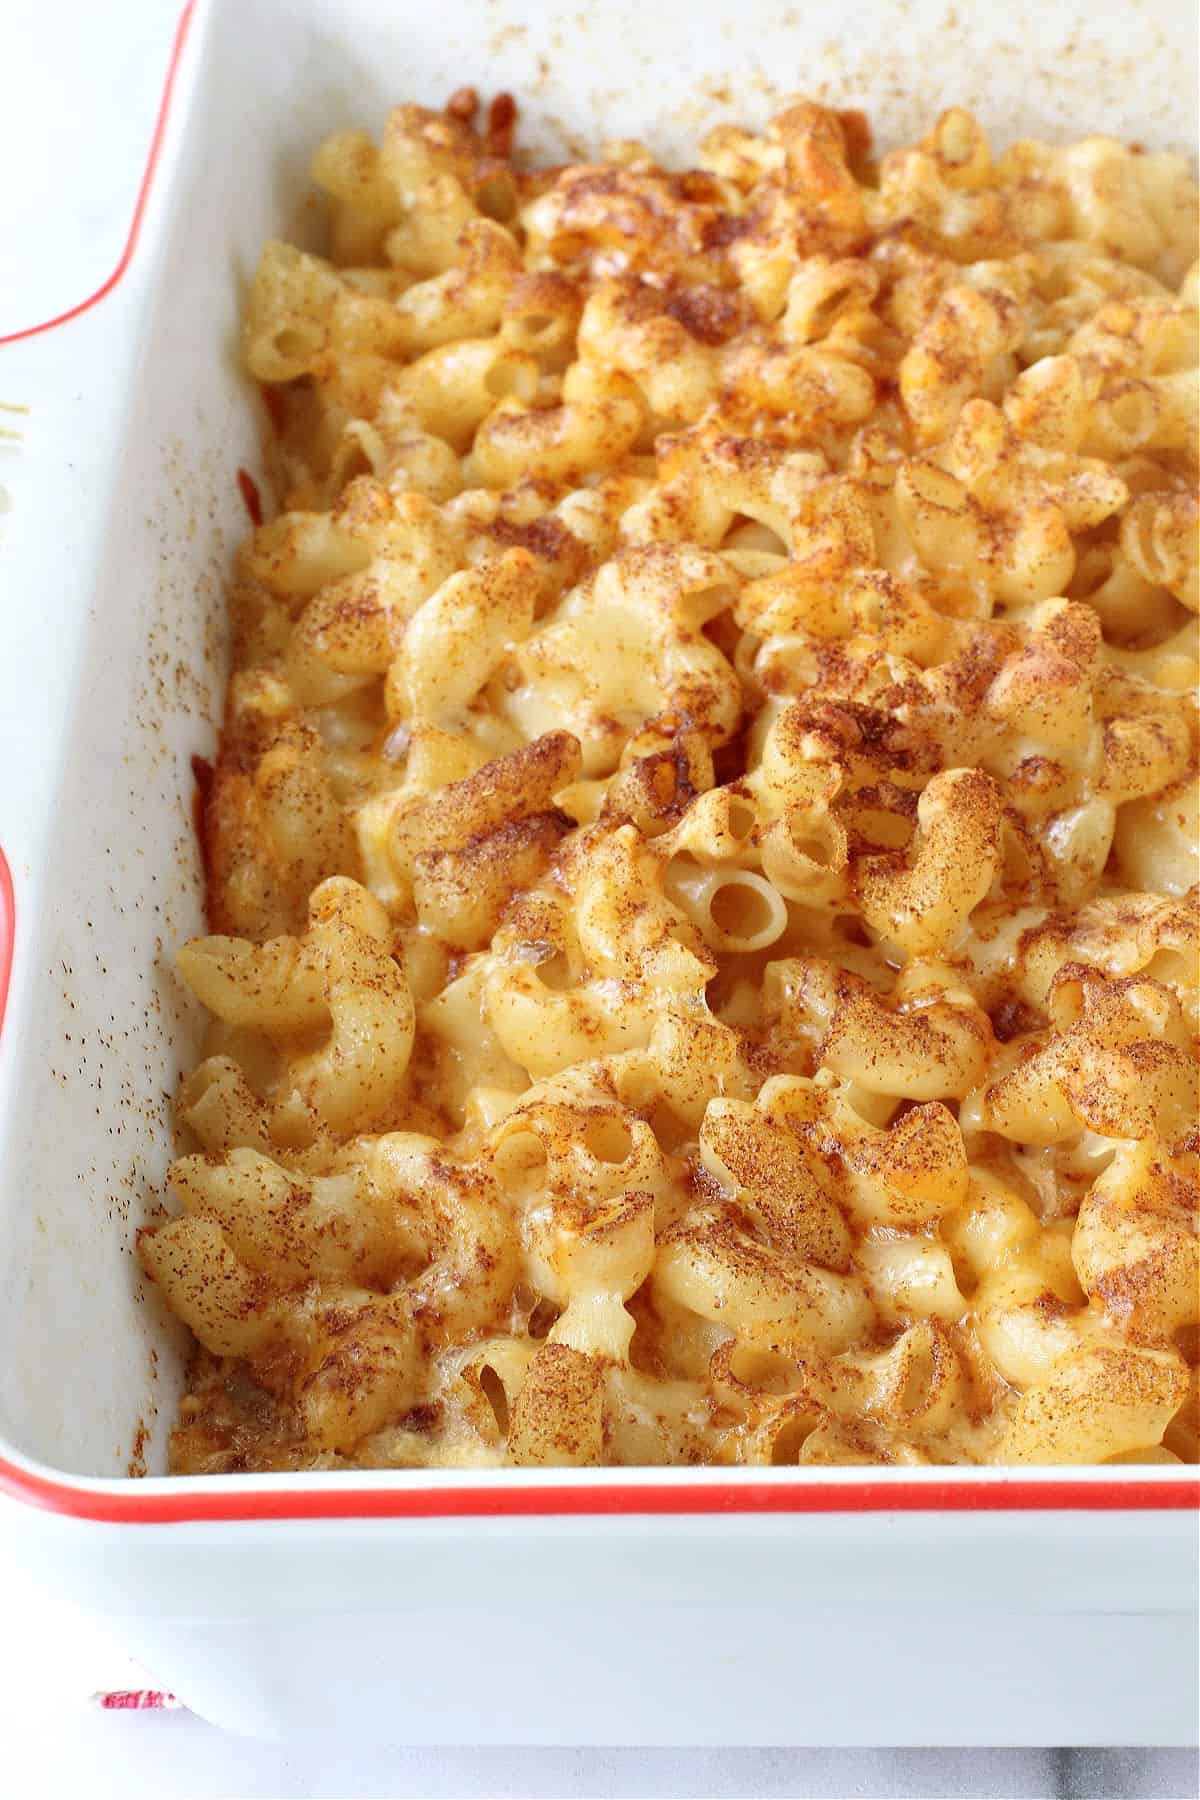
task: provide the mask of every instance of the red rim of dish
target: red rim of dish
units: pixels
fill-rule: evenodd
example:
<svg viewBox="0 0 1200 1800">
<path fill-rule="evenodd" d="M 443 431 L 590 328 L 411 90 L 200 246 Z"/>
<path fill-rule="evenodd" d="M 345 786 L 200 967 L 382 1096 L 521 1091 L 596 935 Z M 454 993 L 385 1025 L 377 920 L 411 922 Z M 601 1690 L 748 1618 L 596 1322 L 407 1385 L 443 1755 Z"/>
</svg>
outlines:
<svg viewBox="0 0 1200 1800">
<path fill-rule="evenodd" d="M 174 83 L 197 0 L 188 0 L 178 19 L 146 163 L 139 186 L 130 227 L 117 265 L 107 279 L 90 295 L 69 309 L 42 322 L 0 337 L 0 346 L 27 339 L 72 321 L 98 304 L 114 290 L 130 266 L 140 235 L 148 199 L 165 134 Z"/>
<path fill-rule="evenodd" d="M 1055 1477 L 1036 1481 L 997 1470 L 992 1476 L 889 1481 L 871 1477 L 845 1484 L 805 1479 L 792 1482 L 738 1481 L 717 1477 L 701 1486 L 617 1481 L 596 1486 L 564 1485 L 429 1488 L 385 1485 L 357 1488 L 324 1485 L 292 1492 L 256 1488 L 251 1477 L 237 1490 L 184 1483 L 171 1493 L 139 1493 L 136 1479 L 125 1489 L 96 1490 L 54 1473 L 29 1471 L 0 1455 L 0 1493 L 52 1513 L 102 1523 L 161 1524 L 201 1521 L 469 1517 L 675 1515 L 1052 1510 L 1180 1510 L 1200 1507 L 1200 1477 L 1164 1481 Z M 165 134 L 174 83 L 196 3 L 188 0 L 178 19 L 159 109 L 126 243 L 114 273 L 89 297 L 64 313 L 0 339 L 0 344 L 18 341 L 66 324 L 103 300 L 117 286 L 133 259 Z M 0 1026 L 2 1030 L 15 941 L 15 900 L 10 868 L 0 847 Z"/>
<path fill-rule="evenodd" d="M 998 1468 L 991 1479 L 937 1477 L 930 1481 L 865 1479 L 851 1482 L 731 1480 L 725 1474 L 701 1485 L 619 1480 L 593 1485 L 548 1482 L 531 1487 L 503 1481 L 495 1486 L 414 1487 L 401 1476 L 367 1487 L 342 1487 L 321 1476 L 312 1488 L 285 1490 L 256 1488 L 251 1477 L 235 1488 L 182 1481 L 169 1492 L 139 1493 L 136 1479 L 125 1489 L 95 1490 L 66 1477 L 23 1470 L 0 1457 L 0 1493 L 59 1515 L 111 1524 L 311 1520 L 729 1515 L 1053 1511 L 1180 1511 L 1200 1507 L 1200 1478 L 1168 1481 L 1015 1477 Z"/>
</svg>

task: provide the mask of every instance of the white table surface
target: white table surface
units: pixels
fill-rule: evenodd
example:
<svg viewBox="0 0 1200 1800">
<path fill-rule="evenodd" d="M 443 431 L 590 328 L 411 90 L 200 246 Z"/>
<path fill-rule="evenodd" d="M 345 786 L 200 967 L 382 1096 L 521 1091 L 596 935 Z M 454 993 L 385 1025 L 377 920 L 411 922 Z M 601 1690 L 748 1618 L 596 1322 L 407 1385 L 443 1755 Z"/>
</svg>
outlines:
<svg viewBox="0 0 1200 1800">
<path fill-rule="evenodd" d="M 106 1714 L 90 1698 L 96 1688 L 136 1684 L 139 1677 L 117 1646 L 64 1604 L 40 1593 L 4 1555 L 6 1509 L 0 1503 L 0 1791 L 14 1796 L 173 1800 L 177 1797 L 338 1796 L 572 1796 L 832 1796 L 952 1796 L 1189 1797 L 1197 1793 L 1197 1760 L 1192 1752 L 1062 1751 L 497 1750 L 462 1748 L 415 1750 L 391 1743 L 347 1745 L 318 1729 L 301 1743 L 265 1746 L 231 1738 L 185 1712 Z M 0 336 L 53 316 L 88 295 L 106 279 L 121 254 L 154 120 L 180 0 L 127 0 L 115 7 L 84 0 L 0 0 L 0 157 L 3 233 L 0 239 Z"/>
</svg>

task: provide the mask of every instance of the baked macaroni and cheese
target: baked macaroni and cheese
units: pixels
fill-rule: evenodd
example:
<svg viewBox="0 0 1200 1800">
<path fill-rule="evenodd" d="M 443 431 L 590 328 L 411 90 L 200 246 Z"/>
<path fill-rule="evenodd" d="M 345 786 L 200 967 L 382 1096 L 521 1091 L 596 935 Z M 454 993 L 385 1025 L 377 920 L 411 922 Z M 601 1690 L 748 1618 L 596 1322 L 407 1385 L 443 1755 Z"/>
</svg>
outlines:
<svg viewBox="0 0 1200 1800">
<path fill-rule="evenodd" d="M 1197 1326 L 1196 191 L 1182 160 L 1094 138 L 994 151 L 970 113 L 949 110 L 919 143 L 875 159 L 863 116 L 794 103 L 760 135 L 722 126 L 683 173 L 620 141 L 598 163 L 531 169 L 510 153 L 514 108 L 503 95 L 483 119 L 469 90 L 441 113 L 400 106 L 377 145 L 349 130 L 319 148 L 313 174 L 329 200 L 326 254 L 266 246 L 245 314 L 244 360 L 267 397 L 279 511 L 241 547 L 231 594 L 234 673 L 203 813 L 211 933 L 180 951 L 180 973 L 211 1016 L 203 1059 L 181 1084 L 173 1214 L 141 1234 L 143 1267 L 199 1344 L 172 1449 L 176 1471 L 598 1464 L 906 1464 L 1196 1461 Z"/>
</svg>

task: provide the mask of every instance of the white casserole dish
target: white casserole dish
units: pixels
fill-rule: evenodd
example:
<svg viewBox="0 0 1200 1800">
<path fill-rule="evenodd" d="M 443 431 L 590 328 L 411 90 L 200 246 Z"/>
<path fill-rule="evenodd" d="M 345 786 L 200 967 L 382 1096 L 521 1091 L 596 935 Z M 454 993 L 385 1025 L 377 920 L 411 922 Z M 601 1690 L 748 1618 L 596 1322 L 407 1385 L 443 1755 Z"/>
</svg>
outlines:
<svg viewBox="0 0 1200 1800">
<path fill-rule="evenodd" d="M 884 141 L 916 132 L 950 101 L 971 105 L 996 137 L 1079 135 L 1091 127 L 1167 149 L 1190 145 L 1195 46 L 1189 9 L 1166 0 L 1092 19 L 1084 6 L 1018 0 L 999 14 L 853 0 L 829 23 L 747 0 L 734 18 L 715 0 L 653 10 L 614 0 L 584 17 L 566 2 L 443 0 L 434 35 L 420 13 L 359 0 L 231 0 L 184 11 L 129 267 L 81 309 L 0 348 L 3 389 L 63 423 L 7 533 L 9 605 L 0 619 L 0 847 L 0 1008 L 10 960 L 11 983 L 0 1048 L 0 1487 L 22 1504 L 6 1512 L 31 1564 L 108 1619 L 159 1680 L 213 1720 L 250 1732 L 296 1731 L 314 1713 L 418 1743 L 1171 1744 L 1195 1738 L 1198 1479 L 1184 1470 L 744 1470 L 163 1478 L 167 1435 L 180 1391 L 181 1343 L 136 1274 L 132 1236 L 156 1201 L 168 1154 L 168 1099 L 199 1025 L 171 971 L 172 950 L 201 920 L 188 756 L 211 750 L 222 688 L 222 581 L 230 547 L 246 525 L 235 471 L 258 466 L 258 420 L 232 351 L 240 297 L 262 240 L 303 220 L 306 158 L 322 133 L 342 124 L 378 124 L 393 99 L 440 100 L 465 82 L 519 96 L 525 144 L 546 152 L 634 134 L 677 156 L 719 118 L 764 119 L 777 95 L 798 89 L 867 109 Z M 67 404 L 86 387 L 88 446 L 76 456 Z"/>
</svg>

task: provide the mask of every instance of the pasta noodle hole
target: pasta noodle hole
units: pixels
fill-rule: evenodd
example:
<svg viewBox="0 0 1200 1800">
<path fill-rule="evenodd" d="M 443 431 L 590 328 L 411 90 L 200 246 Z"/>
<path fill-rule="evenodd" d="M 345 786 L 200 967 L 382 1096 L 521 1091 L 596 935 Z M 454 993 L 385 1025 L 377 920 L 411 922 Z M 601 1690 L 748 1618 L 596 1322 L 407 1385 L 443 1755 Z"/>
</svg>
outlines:
<svg viewBox="0 0 1200 1800">
<path fill-rule="evenodd" d="M 824 337 L 836 321 L 839 314 L 851 299 L 853 291 L 852 284 L 847 283 L 832 288 L 810 313 L 806 325 L 808 340 L 813 341 Z"/>
<path fill-rule="evenodd" d="M 554 334 L 557 322 L 552 315 L 541 313 L 533 313 L 517 321 L 515 325 L 516 333 L 531 347 L 547 342 Z"/>
<path fill-rule="evenodd" d="M 696 1132 L 666 1101 L 659 1101 L 649 1114 L 648 1122 L 660 1149 L 669 1154 L 677 1153 L 695 1140 Z"/>
<path fill-rule="evenodd" d="M 827 866 L 831 859 L 831 847 L 826 841 L 811 833 L 793 834 L 793 846 L 797 852 L 819 866 Z"/>
<path fill-rule="evenodd" d="M 809 1433 L 808 1421 L 798 1418 L 794 1418 L 787 1421 L 776 1435 L 772 1446 L 771 1463 L 775 1466 L 790 1466 L 798 1463 L 800 1452 Z"/>
<path fill-rule="evenodd" d="M 786 558 L 789 554 L 787 546 L 778 533 L 762 523 L 739 515 L 725 535 L 721 545 L 722 550 L 763 552 Z"/>
<path fill-rule="evenodd" d="M 573 988 L 575 984 L 567 957 L 561 951 L 535 966 L 538 981 L 550 991 L 560 992 Z"/>
<path fill-rule="evenodd" d="M 492 1365 L 485 1364 L 479 1373 L 479 1386 L 491 1409 L 495 1418 L 497 1427 L 502 1437 L 507 1437 L 509 1421 L 509 1411 L 506 1392 L 503 1383 Z"/>
<path fill-rule="evenodd" d="M 908 847 L 913 835 L 913 823 L 899 812 L 880 807 L 869 807 L 856 814 L 855 823 L 858 830 L 873 846 L 886 849 L 903 849 Z"/>
<path fill-rule="evenodd" d="M 741 635 L 740 628 L 727 608 L 728 600 L 715 614 L 711 608 L 702 608 L 696 604 L 697 617 L 708 618 L 703 627 L 703 635 L 729 662 L 733 662 Z M 690 603 L 697 603 L 704 596 L 689 596 Z"/>
<path fill-rule="evenodd" d="M 547 1164 L 546 1152 L 539 1138 L 532 1131 L 522 1130 L 507 1135 L 496 1147 L 494 1153 L 494 1165 L 497 1176 L 501 1181 L 529 1180 L 544 1174 Z"/>
<path fill-rule="evenodd" d="M 307 361 L 320 347 L 320 334 L 315 328 L 307 330 L 296 326 L 285 326 L 275 333 L 271 341 L 275 351 L 284 360 L 298 362 Z"/>
<path fill-rule="evenodd" d="M 610 1115 L 588 1121 L 583 1133 L 583 1142 L 588 1152 L 595 1160 L 613 1164 L 623 1164 L 633 1152 L 633 1139 L 629 1130 L 621 1120 Z"/>
<path fill-rule="evenodd" d="M 868 948 L 871 944 L 870 934 L 860 918 L 853 914 L 842 914 L 835 917 L 833 928 L 834 934 L 840 941 Z"/>
<path fill-rule="evenodd" d="M 749 1345 L 736 1345 L 729 1356 L 729 1369 L 735 1380 L 749 1387 L 775 1394 L 782 1394 L 794 1391 L 797 1385 L 797 1372 L 795 1364 L 788 1358 L 778 1352 Z"/>
<path fill-rule="evenodd" d="M 530 1316 L 527 1329 L 531 1339 L 544 1340 L 560 1315 L 560 1311 L 547 1298 L 541 1297 Z"/>
<path fill-rule="evenodd" d="M 1156 420 L 1156 410 L 1152 395 L 1143 389 L 1132 388 L 1110 398 L 1107 404 L 1108 421 L 1115 435 L 1119 437 L 1127 448 L 1132 448 L 1144 442 L 1152 433 Z"/>
<path fill-rule="evenodd" d="M 728 881 L 715 888 L 709 903 L 710 918 L 716 930 L 726 938 L 752 941 L 771 928 L 773 916 L 768 900 L 755 886 L 737 881 Z"/>
<path fill-rule="evenodd" d="M 731 802 L 728 815 L 729 831 L 741 842 L 745 842 L 753 832 L 756 822 L 756 813 L 754 807 L 746 802 L 735 799 Z"/>
</svg>

